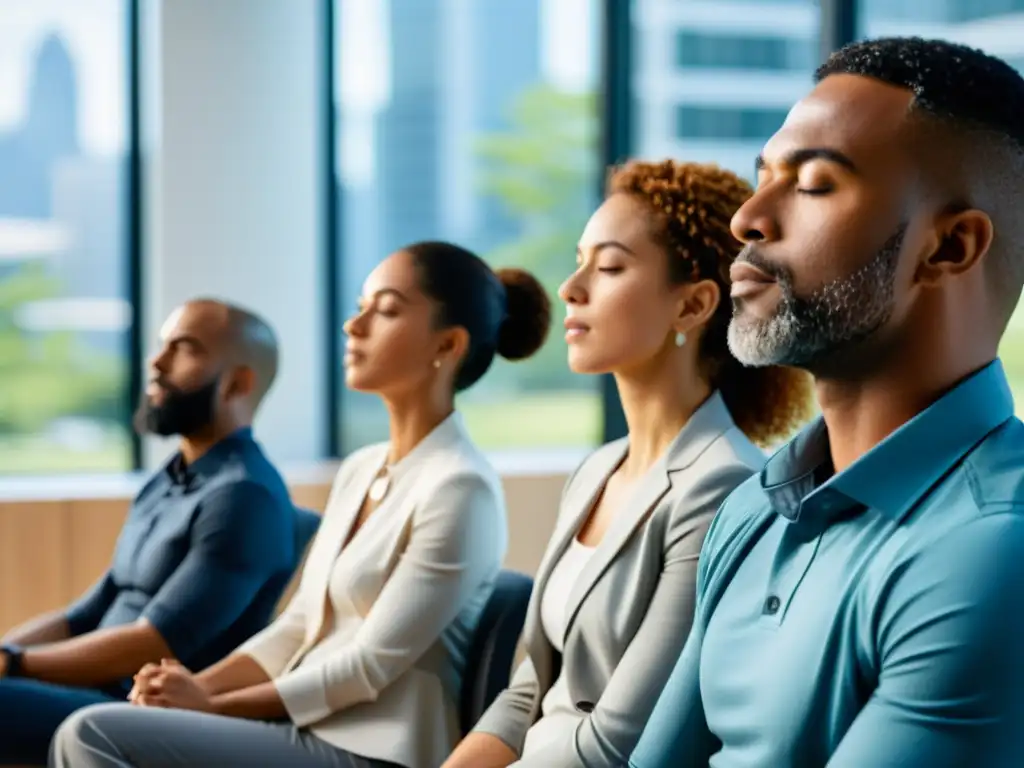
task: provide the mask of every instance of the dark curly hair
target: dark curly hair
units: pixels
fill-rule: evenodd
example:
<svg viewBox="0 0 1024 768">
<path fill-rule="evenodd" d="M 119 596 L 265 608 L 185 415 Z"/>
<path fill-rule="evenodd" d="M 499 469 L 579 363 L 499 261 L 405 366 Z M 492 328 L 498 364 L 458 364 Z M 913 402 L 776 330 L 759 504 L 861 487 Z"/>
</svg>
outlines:
<svg viewBox="0 0 1024 768">
<path fill-rule="evenodd" d="M 928 40 L 917 37 L 890 37 L 852 43 L 837 50 L 815 71 L 815 83 L 835 74 L 850 74 L 864 76 L 911 91 L 913 95 L 912 109 L 918 110 L 962 128 L 988 131 L 1008 139 L 1024 150 L 1024 78 L 1006 62 L 977 49 L 943 40 Z"/>
<path fill-rule="evenodd" d="M 942 172 L 943 167 L 961 168 L 974 174 L 974 188 L 986 191 L 984 200 L 950 201 L 955 205 L 982 205 L 993 221 L 996 233 L 987 263 L 991 289 L 1007 321 L 1024 287 L 1024 262 L 1018 246 L 1024 230 L 1018 227 L 1024 195 L 1024 78 L 1008 63 L 983 51 L 943 40 L 928 40 L 917 37 L 889 37 L 853 43 L 835 51 L 815 73 L 816 83 L 832 75 L 849 74 L 870 78 L 912 92 L 911 114 L 922 119 L 922 125 L 946 130 L 942 146 L 937 149 L 918 141 L 924 150 L 922 166 Z"/>
<path fill-rule="evenodd" d="M 664 247 L 668 257 L 668 278 L 673 284 L 709 279 L 718 283 L 722 298 L 702 334 L 700 356 L 707 379 L 720 393 L 738 427 L 755 443 L 767 447 L 791 435 L 812 415 L 812 380 L 805 372 L 779 367 L 746 368 L 730 354 L 726 340 L 731 313 L 729 268 L 742 247 L 730 230 L 731 217 L 753 193 L 750 184 L 735 174 L 718 166 L 667 160 L 656 163 L 633 161 L 612 170 L 607 181 L 607 194 L 625 194 L 650 208 L 653 239 Z"/>
<path fill-rule="evenodd" d="M 520 360 L 530 357 L 542 346 L 547 337 L 551 321 L 551 303 L 546 291 L 535 277 L 525 270 L 513 268 L 494 270 L 483 260 L 469 250 L 448 242 L 424 241 L 401 249 L 411 257 L 416 268 L 421 290 L 440 305 L 436 321 L 439 327 L 459 326 L 465 328 L 469 336 L 469 347 L 456 375 L 454 386 L 456 391 L 462 391 L 477 382 L 489 368 L 496 353 L 509 360 Z"/>
</svg>

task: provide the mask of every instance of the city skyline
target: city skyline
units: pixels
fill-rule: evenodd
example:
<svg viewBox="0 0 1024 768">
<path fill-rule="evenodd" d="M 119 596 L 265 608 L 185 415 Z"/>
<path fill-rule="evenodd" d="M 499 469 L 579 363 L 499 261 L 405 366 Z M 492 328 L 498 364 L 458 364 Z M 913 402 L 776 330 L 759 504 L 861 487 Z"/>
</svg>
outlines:
<svg viewBox="0 0 1024 768">
<path fill-rule="evenodd" d="M 31 0 L 0 0 L 0 14 L 5 22 L 0 27 L 0 135 L 17 129 L 27 114 L 32 70 L 38 49 L 50 36 L 60 37 L 67 49 L 78 77 L 79 103 L 76 118 L 76 135 L 85 155 L 111 156 L 123 153 L 126 145 L 126 3 L 122 0 Z M 545 81 L 568 91 L 582 91 L 596 87 L 597 59 L 593 30 L 597 22 L 597 0 L 533 0 L 539 4 L 541 23 L 541 57 L 539 65 Z M 386 60 L 386 30 L 382 25 L 388 14 L 391 0 L 346 0 L 339 15 L 348 23 L 338 24 L 343 37 L 339 42 L 339 60 L 352 66 L 342 66 L 338 92 L 342 108 L 365 108 L 368 102 L 381 109 L 389 89 L 380 77 L 389 71 Z M 475 0 L 445 0 L 457 4 Z"/>
</svg>

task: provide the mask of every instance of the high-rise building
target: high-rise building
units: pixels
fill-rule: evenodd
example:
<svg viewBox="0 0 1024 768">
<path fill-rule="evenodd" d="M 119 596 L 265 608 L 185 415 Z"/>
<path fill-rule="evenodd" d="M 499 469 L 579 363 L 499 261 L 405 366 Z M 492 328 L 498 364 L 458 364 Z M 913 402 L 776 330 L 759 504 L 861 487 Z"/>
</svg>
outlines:
<svg viewBox="0 0 1024 768">
<path fill-rule="evenodd" d="M 714 162 L 749 177 L 753 172 L 753 161 L 765 141 L 781 125 L 790 107 L 807 89 L 818 54 L 818 9 L 813 0 L 771 0 L 767 2 L 736 2 L 729 0 L 634 0 L 635 43 L 634 113 L 637 153 L 648 159 L 667 157 L 704 162 Z"/>
</svg>

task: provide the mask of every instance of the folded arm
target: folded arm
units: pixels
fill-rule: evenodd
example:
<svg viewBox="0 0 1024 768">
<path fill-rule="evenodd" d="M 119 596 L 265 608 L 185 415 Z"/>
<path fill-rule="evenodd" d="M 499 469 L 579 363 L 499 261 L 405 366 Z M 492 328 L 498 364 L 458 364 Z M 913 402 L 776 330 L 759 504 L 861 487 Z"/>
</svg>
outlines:
<svg viewBox="0 0 1024 768">
<path fill-rule="evenodd" d="M 944 540 L 931 545 L 898 570 L 880 598 L 881 607 L 875 630 L 879 670 L 877 688 L 828 761 L 828 768 L 895 768 L 909 765 L 949 768 L 971 765 L 999 768 L 1024 765 L 1024 737 L 1019 730 L 1024 718 L 1024 589 L 1024 509 L 1011 509 L 963 525 Z"/>
</svg>

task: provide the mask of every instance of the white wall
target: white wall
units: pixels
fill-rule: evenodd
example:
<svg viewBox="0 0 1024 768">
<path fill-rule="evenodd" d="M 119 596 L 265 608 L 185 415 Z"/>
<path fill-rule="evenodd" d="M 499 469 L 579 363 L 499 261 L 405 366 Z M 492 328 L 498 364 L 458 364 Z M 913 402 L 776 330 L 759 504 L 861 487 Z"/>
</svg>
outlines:
<svg viewBox="0 0 1024 768">
<path fill-rule="evenodd" d="M 144 183 L 144 339 L 151 346 L 166 315 L 185 299 L 198 294 L 222 296 L 263 314 L 281 338 L 282 363 L 277 382 L 258 418 L 255 430 L 276 461 L 287 462 L 320 458 L 326 442 L 325 308 L 322 175 L 325 160 L 322 109 L 324 78 L 323 22 L 319 0 L 144 0 L 141 13 Z M 171 446 L 154 442 L 145 447 L 148 467 L 165 456 Z"/>
</svg>

